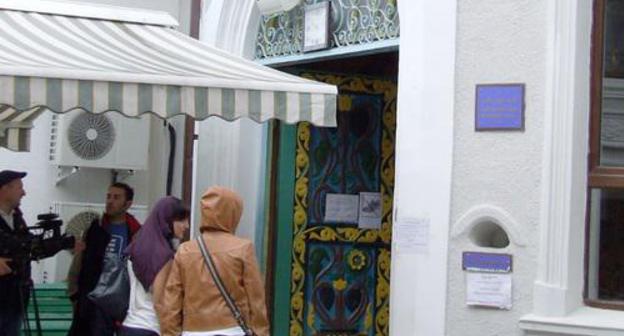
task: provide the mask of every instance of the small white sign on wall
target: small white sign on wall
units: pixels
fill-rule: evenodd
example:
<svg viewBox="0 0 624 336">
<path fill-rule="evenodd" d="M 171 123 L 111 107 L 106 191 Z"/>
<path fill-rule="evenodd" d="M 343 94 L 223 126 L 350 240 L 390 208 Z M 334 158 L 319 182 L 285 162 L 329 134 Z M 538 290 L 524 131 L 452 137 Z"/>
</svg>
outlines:
<svg viewBox="0 0 624 336">
<path fill-rule="evenodd" d="M 344 194 L 334 194 L 328 193 L 326 194 L 325 211 L 324 222 L 326 222 L 356 224 L 358 221 L 359 197 L 358 195 Z"/>
<path fill-rule="evenodd" d="M 361 229 L 380 229 L 381 225 L 382 209 L 382 203 L 381 193 L 375 192 L 361 192 L 359 196 L 359 210 L 358 227 Z"/>
<path fill-rule="evenodd" d="M 393 226 L 393 245 L 396 246 L 396 250 L 398 254 L 427 254 L 429 243 L 429 233 L 430 219 L 426 217 L 404 217 L 396 220 Z"/>
<path fill-rule="evenodd" d="M 492 307 L 509 310 L 512 306 L 512 278 L 510 274 L 482 273 L 480 272 L 466 272 L 466 304 L 472 306 L 479 306 Z"/>
</svg>

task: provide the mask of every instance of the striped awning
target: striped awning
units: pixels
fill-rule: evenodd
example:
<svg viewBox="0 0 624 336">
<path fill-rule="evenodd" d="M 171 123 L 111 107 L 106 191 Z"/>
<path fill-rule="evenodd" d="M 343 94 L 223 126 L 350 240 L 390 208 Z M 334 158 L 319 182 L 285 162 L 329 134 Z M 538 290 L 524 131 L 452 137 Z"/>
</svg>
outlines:
<svg viewBox="0 0 624 336">
<path fill-rule="evenodd" d="M 15 150 L 28 150 L 28 133 L 36 116 L 46 109 L 59 113 L 80 109 L 95 113 L 117 111 L 132 118 L 149 112 L 165 119 L 183 113 L 199 121 L 213 115 L 229 120 L 245 117 L 261 122 L 274 118 L 289 123 L 308 121 L 318 126 L 336 126 L 336 90 L 335 86 L 308 80 L 266 67 L 206 45 L 175 30 L 170 16 L 166 20 L 126 19 L 120 15 L 109 15 L 117 20 L 100 17 L 99 11 L 63 11 L 45 6 L 46 10 L 37 10 L 36 3 L 50 4 L 50 1 L 18 1 L 0 0 L 0 123 L 0 145 Z"/>
</svg>

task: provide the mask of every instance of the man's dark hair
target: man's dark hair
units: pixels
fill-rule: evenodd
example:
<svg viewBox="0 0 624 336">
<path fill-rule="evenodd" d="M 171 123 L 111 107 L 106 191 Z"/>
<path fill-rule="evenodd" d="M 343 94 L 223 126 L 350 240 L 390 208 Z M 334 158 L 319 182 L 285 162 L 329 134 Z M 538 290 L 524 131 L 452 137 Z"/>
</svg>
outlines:
<svg viewBox="0 0 624 336">
<path fill-rule="evenodd" d="M 109 186 L 112 187 L 118 188 L 124 190 L 126 198 L 126 201 L 133 201 L 134 195 L 134 190 L 127 184 L 120 182 L 116 182 Z"/>
</svg>

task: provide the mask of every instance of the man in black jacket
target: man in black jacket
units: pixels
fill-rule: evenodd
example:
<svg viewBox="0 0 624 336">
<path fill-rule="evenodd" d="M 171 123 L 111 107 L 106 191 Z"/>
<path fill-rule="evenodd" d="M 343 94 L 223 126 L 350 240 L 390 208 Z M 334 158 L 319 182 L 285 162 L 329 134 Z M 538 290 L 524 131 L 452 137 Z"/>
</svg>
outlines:
<svg viewBox="0 0 624 336">
<path fill-rule="evenodd" d="M 124 251 L 134 235 L 141 227 L 136 218 L 127 212 L 133 202 L 134 192 L 132 188 L 126 184 L 117 182 L 111 185 L 108 190 L 106 198 L 106 208 L 102 219 L 97 219 L 92 222 L 85 236 L 86 249 L 80 254 L 74 256 L 73 268 L 79 268 L 77 279 L 70 279 L 70 287 L 75 288 L 75 292 L 71 293 L 70 299 L 74 302 L 75 307 L 72 325 L 68 335 L 73 336 L 112 336 L 115 332 L 116 325 L 123 321 L 114 321 L 109 317 L 88 298 L 88 294 L 95 288 L 101 274 L 105 258 L 114 256 L 121 258 Z"/>
<path fill-rule="evenodd" d="M 30 275 L 30 262 L 19 265 L 9 258 L 0 256 L 0 336 L 18 336 L 23 316 L 27 303 L 31 284 Z M 17 238 L 26 238 L 29 234 L 28 229 L 19 208 L 20 201 L 25 194 L 23 187 L 22 179 L 27 173 L 7 170 L 2 170 L 0 174 L 0 233 L 6 237 Z"/>
</svg>

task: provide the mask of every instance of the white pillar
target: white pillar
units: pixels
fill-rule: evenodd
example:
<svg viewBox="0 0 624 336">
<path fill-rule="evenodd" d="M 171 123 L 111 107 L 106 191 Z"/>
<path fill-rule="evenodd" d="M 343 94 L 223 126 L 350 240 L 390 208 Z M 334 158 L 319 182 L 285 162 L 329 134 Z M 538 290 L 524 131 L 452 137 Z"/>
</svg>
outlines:
<svg viewBox="0 0 624 336">
<path fill-rule="evenodd" d="M 551 100 L 547 105 L 545 124 L 545 143 L 543 180 L 544 184 L 542 202 L 540 254 L 534 294 L 534 314 L 544 316 L 564 316 L 574 309 L 582 305 L 584 276 L 583 271 L 586 194 L 587 155 L 589 106 L 589 79 L 591 3 L 589 0 L 572 1 L 566 0 L 550 0 L 549 5 L 549 15 L 548 22 L 552 23 L 549 33 L 549 53 L 547 87 L 548 91 L 546 97 Z"/>
<path fill-rule="evenodd" d="M 445 335 L 447 279 L 447 264 L 452 168 L 453 127 L 455 87 L 455 43 L 457 10 L 455 0 L 430 1 L 426 0 L 398 1 L 401 30 L 397 124 L 394 236 L 392 256 L 390 324 L 390 334 L 396 336 L 423 335 Z M 417 254 L 401 255 L 395 245 L 397 238 L 397 225 L 405 218 L 416 218 L 429 220 L 428 249 Z"/>
</svg>

